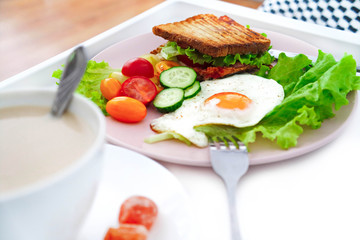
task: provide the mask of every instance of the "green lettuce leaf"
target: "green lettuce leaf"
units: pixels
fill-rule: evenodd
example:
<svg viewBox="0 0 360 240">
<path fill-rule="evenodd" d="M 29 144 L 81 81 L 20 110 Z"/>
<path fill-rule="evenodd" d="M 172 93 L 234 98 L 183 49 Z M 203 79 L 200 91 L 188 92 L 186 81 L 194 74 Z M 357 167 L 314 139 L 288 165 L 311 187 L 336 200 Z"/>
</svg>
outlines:
<svg viewBox="0 0 360 240">
<path fill-rule="evenodd" d="M 284 54 L 280 54 L 277 65 L 266 73 L 262 72 L 265 77 L 274 79 L 283 86 L 285 93 L 285 97 L 283 101 L 270 112 L 256 125 L 252 127 L 242 128 L 237 128 L 229 126 L 215 125 L 196 126 L 195 130 L 203 132 L 210 138 L 214 140 L 222 140 L 231 139 L 233 135 L 238 138 L 247 145 L 255 141 L 258 133 L 262 134 L 262 137 L 276 142 L 281 148 L 286 149 L 296 146 L 298 137 L 302 134 L 305 126 L 315 129 L 319 128 L 324 120 L 335 116 L 334 109 L 338 110 L 344 105 L 348 104 L 347 95 L 350 91 L 356 90 L 360 90 L 360 77 L 356 75 L 356 62 L 352 56 L 345 54 L 343 58 L 337 63 L 332 55 L 319 51 L 319 55 L 317 60 L 310 69 L 309 67 L 310 61 L 306 56 L 301 54 L 293 58 L 288 57 Z"/>
<path fill-rule="evenodd" d="M 100 89 L 100 83 L 102 79 L 108 78 L 111 73 L 115 71 L 122 71 L 119 69 L 114 69 L 107 63 L 103 61 L 101 62 L 97 62 L 93 60 L 89 60 L 85 72 L 76 90 L 76 92 L 83 95 L 91 100 L 100 107 L 105 116 L 109 114 L 106 111 L 106 105 L 107 101 L 102 95 Z M 63 71 L 62 69 L 58 69 L 53 72 L 52 77 L 60 79 Z"/>
<path fill-rule="evenodd" d="M 195 63 L 203 64 L 207 63 L 211 64 L 215 66 L 229 66 L 234 64 L 238 62 L 249 65 L 255 65 L 260 68 L 263 65 L 270 65 L 274 61 L 274 57 L 267 52 L 263 54 L 257 55 L 259 54 L 248 54 L 242 55 L 238 54 L 234 55 L 228 55 L 224 57 L 213 57 L 209 55 L 202 54 L 196 50 L 189 47 L 184 49 L 177 45 L 177 43 L 169 41 L 165 45 L 162 49 L 160 53 L 162 57 L 168 60 L 173 60 L 179 55 L 185 55 Z"/>
</svg>

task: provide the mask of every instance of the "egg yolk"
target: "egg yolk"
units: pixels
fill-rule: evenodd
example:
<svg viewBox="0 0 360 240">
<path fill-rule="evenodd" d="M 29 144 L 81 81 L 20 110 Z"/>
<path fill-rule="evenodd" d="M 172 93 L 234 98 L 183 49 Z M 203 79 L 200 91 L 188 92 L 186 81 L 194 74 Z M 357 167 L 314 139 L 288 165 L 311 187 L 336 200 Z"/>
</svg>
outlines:
<svg viewBox="0 0 360 240">
<path fill-rule="evenodd" d="M 207 104 L 212 100 L 217 100 L 217 102 L 216 106 L 221 108 L 230 109 L 246 109 L 251 102 L 251 99 L 250 99 L 246 96 L 242 94 L 234 92 L 220 92 L 222 93 L 218 93 L 211 96 L 205 100 L 205 104 Z"/>
</svg>

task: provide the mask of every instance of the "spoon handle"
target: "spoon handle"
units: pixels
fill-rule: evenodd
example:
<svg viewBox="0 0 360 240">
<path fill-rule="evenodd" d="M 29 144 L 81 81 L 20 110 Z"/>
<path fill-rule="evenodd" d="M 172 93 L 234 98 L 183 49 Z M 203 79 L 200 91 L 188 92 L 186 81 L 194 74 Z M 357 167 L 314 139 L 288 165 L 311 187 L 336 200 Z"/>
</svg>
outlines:
<svg viewBox="0 0 360 240">
<path fill-rule="evenodd" d="M 51 111 L 51 115 L 56 117 L 60 117 L 65 112 L 69 105 L 72 98 L 73 94 L 79 83 L 85 71 L 87 64 L 87 58 L 85 50 L 82 46 L 79 46 L 70 54 L 66 61 L 66 64 L 60 80 L 59 86 L 52 107 Z"/>
</svg>

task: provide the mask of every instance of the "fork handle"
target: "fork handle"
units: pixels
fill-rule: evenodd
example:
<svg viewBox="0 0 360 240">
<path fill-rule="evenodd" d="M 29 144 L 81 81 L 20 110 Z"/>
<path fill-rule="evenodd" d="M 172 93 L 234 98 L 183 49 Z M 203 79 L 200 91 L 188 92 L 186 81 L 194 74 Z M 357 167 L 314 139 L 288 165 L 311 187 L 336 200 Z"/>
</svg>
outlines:
<svg viewBox="0 0 360 240">
<path fill-rule="evenodd" d="M 227 194 L 229 205 L 230 222 L 231 226 L 231 240 L 240 240 L 242 239 L 240 233 L 238 219 L 237 215 L 236 200 L 236 192 L 237 182 L 233 181 L 229 181 L 225 184 L 226 186 Z"/>
</svg>

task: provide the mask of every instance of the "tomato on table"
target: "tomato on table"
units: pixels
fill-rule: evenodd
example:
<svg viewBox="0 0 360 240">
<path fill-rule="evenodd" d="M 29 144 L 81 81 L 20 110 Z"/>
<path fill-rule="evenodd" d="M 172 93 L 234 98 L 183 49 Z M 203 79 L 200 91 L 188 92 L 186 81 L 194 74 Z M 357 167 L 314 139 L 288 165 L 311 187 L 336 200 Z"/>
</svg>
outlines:
<svg viewBox="0 0 360 240">
<path fill-rule="evenodd" d="M 136 76 L 143 76 L 148 78 L 152 78 L 154 75 L 154 68 L 152 64 L 147 60 L 144 58 L 139 57 L 127 61 L 123 66 L 122 69 L 122 74 L 129 77 Z"/>
<path fill-rule="evenodd" d="M 117 79 L 113 78 L 106 78 L 108 79 L 103 79 L 100 84 L 100 90 L 103 96 L 108 100 L 110 100 L 115 97 L 120 96 L 121 84 Z"/>
<path fill-rule="evenodd" d="M 119 224 L 121 225 L 117 228 L 109 228 L 105 236 L 104 240 L 146 240 L 148 234 L 148 230 L 142 225 L 132 224 Z"/>
<path fill-rule="evenodd" d="M 145 226 L 149 230 L 150 230 L 158 214 L 158 209 L 155 203 L 150 199 L 146 197 L 142 196 L 132 196 L 124 201 L 121 207 L 119 217 L 119 222 L 122 224 L 126 223 L 127 224 L 139 224 Z"/>
<path fill-rule="evenodd" d="M 127 79 L 122 85 L 121 91 L 121 95 L 130 97 L 138 100 L 144 104 L 146 105 L 154 99 L 158 92 L 157 88 L 153 81 L 146 77 L 140 76 L 135 76 Z"/>
<path fill-rule="evenodd" d="M 145 105 L 141 102 L 135 99 L 129 97 L 123 96 L 119 96 L 121 97 L 116 97 L 107 102 L 106 106 L 106 110 L 109 114 L 110 116 L 119 121 L 129 123 L 134 123 L 139 122 L 144 119 L 147 113 L 147 110 Z"/>
</svg>

